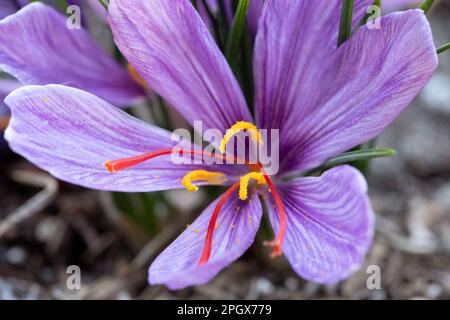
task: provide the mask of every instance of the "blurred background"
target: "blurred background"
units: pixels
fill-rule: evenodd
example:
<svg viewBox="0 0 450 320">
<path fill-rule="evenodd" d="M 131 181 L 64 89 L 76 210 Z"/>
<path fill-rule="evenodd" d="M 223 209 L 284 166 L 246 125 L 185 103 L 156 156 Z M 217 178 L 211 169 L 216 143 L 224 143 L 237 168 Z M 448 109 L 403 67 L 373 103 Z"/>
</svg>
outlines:
<svg viewBox="0 0 450 320">
<path fill-rule="evenodd" d="M 284 259 L 271 260 L 261 242 L 271 236 L 267 228 L 262 228 L 255 244 L 242 258 L 220 273 L 210 284 L 172 292 L 161 286 L 148 286 L 147 281 L 147 269 L 152 261 L 206 206 L 221 190 L 217 188 L 203 188 L 200 192 L 193 194 L 183 190 L 148 194 L 124 194 L 93 191 L 57 181 L 10 151 L 4 142 L 0 147 L 0 299 L 303 299 L 341 298 L 346 299 L 450 299 L 450 52 L 439 55 L 440 65 L 434 77 L 416 101 L 377 140 L 377 146 L 397 149 L 397 156 L 373 160 L 369 165 L 368 178 L 372 202 L 377 215 L 377 227 L 374 244 L 361 270 L 347 280 L 332 286 L 324 286 L 304 281 L 295 274 Z M 441 1 L 440 5 L 429 14 L 437 46 L 450 41 L 450 1 Z M 95 37 L 110 53 L 114 50 L 109 31 L 102 18 L 87 6 L 83 11 L 85 22 Z M 366 270 L 369 265 L 378 265 L 381 271 L 381 289 L 369 290 L 366 285 L 368 275 Z M 79 266 L 81 271 L 81 290 L 72 290 L 67 287 L 67 268 L 72 265 Z M 149 111 L 141 106 L 134 109 L 132 113 L 145 117 Z M 2 127 L 7 123 L 7 117 L 2 117 Z"/>
</svg>

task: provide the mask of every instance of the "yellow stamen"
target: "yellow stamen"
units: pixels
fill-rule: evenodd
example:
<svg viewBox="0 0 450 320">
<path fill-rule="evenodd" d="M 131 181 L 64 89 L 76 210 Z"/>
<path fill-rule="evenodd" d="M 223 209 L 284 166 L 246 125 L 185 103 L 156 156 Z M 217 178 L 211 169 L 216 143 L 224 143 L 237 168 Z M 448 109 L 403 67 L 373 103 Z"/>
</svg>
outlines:
<svg viewBox="0 0 450 320">
<path fill-rule="evenodd" d="M 141 77 L 134 67 L 129 63 L 127 65 L 127 69 L 133 80 L 142 87 L 147 90 L 149 90 L 150 89 L 148 85 L 145 80 Z"/>
<path fill-rule="evenodd" d="M 227 143 L 230 141 L 232 137 L 242 131 L 246 130 L 250 132 L 252 139 L 256 142 L 262 143 L 262 140 L 260 132 L 254 124 L 247 122 L 241 121 L 239 122 L 238 122 L 229 129 L 227 131 L 221 142 L 220 149 L 221 153 L 225 153 Z"/>
<path fill-rule="evenodd" d="M 257 183 L 261 185 L 266 184 L 265 179 L 262 173 L 258 172 L 251 172 L 246 175 L 241 177 L 240 180 L 239 198 L 244 201 L 248 198 L 248 186 L 250 179 L 256 180 Z"/>
<path fill-rule="evenodd" d="M 204 170 L 195 170 L 185 175 L 181 183 L 185 186 L 188 191 L 193 192 L 198 191 L 198 187 L 191 182 L 195 181 L 205 181 L 214 184 L 223 184 L 226 180 L 226 175 L 220 172 L 211 172 Z"/>
</svg>

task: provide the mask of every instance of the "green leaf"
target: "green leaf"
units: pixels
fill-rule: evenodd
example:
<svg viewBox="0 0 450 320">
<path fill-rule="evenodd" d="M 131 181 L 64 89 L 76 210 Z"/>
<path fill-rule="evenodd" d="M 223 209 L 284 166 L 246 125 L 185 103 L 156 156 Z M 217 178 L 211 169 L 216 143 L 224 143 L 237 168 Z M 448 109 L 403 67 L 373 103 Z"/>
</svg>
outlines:
<svg viewBox="0 0 450 320">
<path fill-rule="evenodd" d="M 109 0 L 98 0 L 103 7 L 107 10 L 108 10 L 109 2 Z"/>
<path fill-rule="evenodd" d="M 249 5 L 250 0 L 239 0 L 234 19 L 231 27 L 226 49 L 226 56 L 231 66 L 234 66 L 237 60 L 237 57 L 239 53 L 239 47 L 243 36 L 243 32 L 245 28 L 245 24 L 247 12 Z"/>
<path fill-rule="evenodd" d="M 340 26 L 338 41 L 338 46 L 341 46 L 346 40 L 350 38 L 351 34 L 352 26 L 353 12 L 354 4 L 354 0 L 342 0 L 342 8 Z"/>
<path fill-rule="evenodd" d="M 357 163 L 366 162 L 371 159 L 395 155 L 396 151 L 392 149 L 382 148 L 368 148 L 364 149 L 352 151 L 347 152 L 335 157 L 331 158 L 322 165 L 306 172 L 296 173 L 287 176 L 283 178 L 283 181 L 289 181 L 293 179 L 301 177 L 314 175 L 319 172 L 322 172 L 337 166 L 352 163 Z"/>
<path fill-rule="evenodd" d="M 426 14 L 429 11 L 434 2 L 434 0 L 425 0 L 420 4 L 419 8 L 423 10 Z"/>
<path fill-rule="evenodd" d="M 168 207 L 163 197 L 161 192 L 143 193 L 131 193 L 113 192 L 112 196 L 114 204 L 122 214 L 130 219 L 150 235 L 154 235 L 158 230 L 158 225 L 159 221 L 158 212 L 168 210 Z"/>
<path fill-rule="evenodd" d="M 362 161 L 366 161 L 375 158 L 390 156 L 395 155 L 396 151 L 392 149 L 382 148 L 375 148 L 371 149 L 366 149 L 348 152 L 344 153 L 339 156 L 330 159 L 321 167 L 326 169 L 345 164 L 353 162 Z"/>
<path fill-rule="evenodd" d="M 437 49 L 437 54 L 439 54 L 443 53 L 448 50 L 450 49 L 450 42 L 447 43 L 443 45 L 438 48 Z"/>
</svg>

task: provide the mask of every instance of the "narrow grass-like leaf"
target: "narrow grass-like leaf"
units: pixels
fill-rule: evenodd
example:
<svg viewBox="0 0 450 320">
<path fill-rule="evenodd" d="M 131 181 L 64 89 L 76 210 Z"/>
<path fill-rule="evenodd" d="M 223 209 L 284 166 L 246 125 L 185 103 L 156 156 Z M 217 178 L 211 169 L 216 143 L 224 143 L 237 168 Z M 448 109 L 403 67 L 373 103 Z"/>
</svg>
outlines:
<svg viewBox="0 0 450 320">
<path fill-rule="evenodd" d="M 351 34 L 352 26 L 353 12 L 354 4 L 354 0 L 342 0 L 342 6 L 341 17 L 339 34 L 338 41 L 338 46 L 341 46 L 346 40 L 350 38 Z"/>
<path fill-rule="evenodd" d="M 443 53 L 448 50 L 450 49 L 450 42 L 447 43 L 443 45 L 438 48 L 437 49 L 437 54 L 439 54 Z"/>
<path fill-rule="evenodd" d="M 300 177 L 314 175 L 316 174 L 340 165 L 360 163 L 366 162 L 369 160 L 376 158 L 391 156 L 396 154 L 396 151 L 394 149 L 382 148 L 373 148 L 371 149 L 363 149 L 354 151 L 350 151 L 342 154 L 338 156 L 332 158 L 327 161 L 322 165 L 306 172 L 292 174 L 283 178 L 284 181 L 289 181 Z"/>
<path fill-rule="evenodd" d="M 234 19 L 231 27 L 226 49 L 226 56 L 231 66 L 234 66 L 238 55 L 240 51 L 239 48 L 243 36 L 243 32 L 245 29 L 245 24 L 247 12 L 249 5 L 250 0 L 239 0 Z"/>
<path fill-rule="evenodd" d="M 429 11 L 434 2 L 434 0 L 425 0 L 420 4 L 419 8 L 423 10 L 426 14 Z"/>
<path fill-rule="evenodd" d="M 103 7 L 107 10 L 109 5 L 109 0 L 98 0 Z"/>
<path fill-rule="evenodd" d="M 368 149 L 346 152 L 339 156 L 330 159 L 321 167 L 326 169 L 340 165 L 360 161 L 366 161 L 375 158 L 390 156 L 395 155 L 396 151 L 392 149 L 382 148 L 376 148 L 372 149 Z"/>
</svg>

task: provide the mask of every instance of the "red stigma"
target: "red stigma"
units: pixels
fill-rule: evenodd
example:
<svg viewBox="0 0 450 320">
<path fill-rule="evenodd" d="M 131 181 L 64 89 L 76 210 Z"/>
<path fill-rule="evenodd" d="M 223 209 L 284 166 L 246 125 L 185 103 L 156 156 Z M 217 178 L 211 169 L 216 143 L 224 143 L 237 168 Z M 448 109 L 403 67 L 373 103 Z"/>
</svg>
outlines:
<svg viewBox="0 0 450 320">
<path fill-rule="evenodd" d="M 273 251 L 271 255 L 272 258 L 282 255 L 282 246 L 285 236 L 286 229 L 287 225 L 287 217 L 284 206 L 282 202 L 281 198 L 275 186 L 267 174 L 265 174 L 263 169 L 261 168 L 263 172 L 264 177 L 274 199 L 277 208 L 277 212 L 279 220 L 279 228 L 278 233 L 276 237 L 273 241 L 265 242 L 264 243 L 265 246 L 274 247 Z"/>
<path fill-rule="evenodd" d="M 104 167 L 111 173 L 121 171 L 127 169 L 136 165 L 157 157 L 164 155 L 172 154 L 174 151 L 171 149 L 163 149 L 157 151 L 151 152 L 144 154 L 127 158 L 116 160 L 109 160 L 104 163 Z"/>
<path fill-rule="evenodd" d="M 240 183 L 238 182 L 226 191 L 222 197 L 221 197 L 216 206 L 211 217 L 207 231 L 206 238 L 203 250 L 200 259 L 198 263 L 200 266 L 205 264 L 209 261 L 211 254 L 213 237 L 216 226 L 216 224 L 220 211 L 224 204 L 233 194 L 239 187 Z"/>
<path fill-rule="evenodd" d="M 217 155 L 199 150 L 195 150 L 181 149 L 174 148 L 172 149 L 162 149 L 147 153 L 127 158 L 120 159 L 116 160 L 110 160 L 106 161 L 103 165 L 107 171 L 113 173 L 127 169 L 152 159 L 162 156 L 178 153 L 185 154 L 202 156 L 206 156 L 210 158 L 214 158 L 219 159 L 223 161 L 227 161 L 227 158 L 223 155 Z"/>
</svg>

